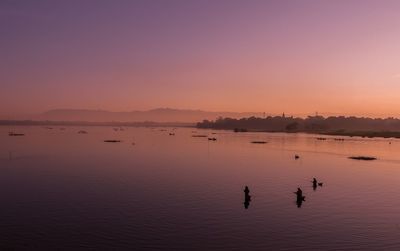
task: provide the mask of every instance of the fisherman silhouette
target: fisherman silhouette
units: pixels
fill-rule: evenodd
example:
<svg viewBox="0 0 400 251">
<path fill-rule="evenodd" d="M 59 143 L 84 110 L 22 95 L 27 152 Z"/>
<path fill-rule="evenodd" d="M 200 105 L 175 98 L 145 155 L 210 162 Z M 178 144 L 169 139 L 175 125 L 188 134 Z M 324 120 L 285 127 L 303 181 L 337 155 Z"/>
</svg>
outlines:
<svg viewBox="0 0 400 251">
<path fill-rule="evenodd" d="M 295 192 L 297 196 L 298 197 L 302 197 L 302 191 L 299 187 L 297 190 L 297 192 Z"/>
<path fill-rule="evenodd" d="M 249 194 L 250 190 L 249 190 L 248 186 L 245 186 L 244 192 L 245 196 L 244 201 L 244 205 L 245 209 L 248 209 L 251 199 L 251 196 Z"/>
<path fill-rule="evenodd" d="M 312 180 L 313 186 L 313 190 L 315 191 L 317 187 L 317 183 L 318 185 L 316 178 L 313 178 L 313 182 Z"/>
<path fill-rule="evenodd" d="M 299 187 L 295 193 L 297 197 L 296 200 L 297 207 L 300 208 L 302 206 L 302 202 L 305 201 L 305 196 L 303 196 L 303 192 L 302 191 Z"/>
</svg>

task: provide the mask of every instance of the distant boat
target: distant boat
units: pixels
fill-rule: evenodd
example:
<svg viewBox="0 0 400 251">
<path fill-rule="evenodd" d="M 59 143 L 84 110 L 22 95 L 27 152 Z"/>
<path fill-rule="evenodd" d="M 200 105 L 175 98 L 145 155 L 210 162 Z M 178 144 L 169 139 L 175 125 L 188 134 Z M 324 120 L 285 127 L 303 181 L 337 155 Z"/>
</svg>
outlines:
<svg viewBox="0 0 400 251">
<path fill-rule="evenodd" d="M 120 140 L 104 140 L 104 142 L 109 143 L 118 143 L 122 141 Z"/>
<path fill-rule="evenodd" d="M 208 140 L 212 141 L 216 141 L 218 139 L 216 138 L 208 138 Z"/>
<path fill-rule="evenodd" d="M 175 133 L 169 133 L 170 136 L 175 136 Z"/>
</svg>

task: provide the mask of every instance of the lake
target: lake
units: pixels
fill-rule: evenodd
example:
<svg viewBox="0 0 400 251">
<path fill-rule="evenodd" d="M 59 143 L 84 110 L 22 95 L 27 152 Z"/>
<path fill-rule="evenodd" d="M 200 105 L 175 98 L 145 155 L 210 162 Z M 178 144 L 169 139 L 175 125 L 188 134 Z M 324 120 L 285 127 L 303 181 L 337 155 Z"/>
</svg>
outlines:
<svg viewBox="0 0 400 251">
<path fill-rule="evenodd" d="M 1 234 L 0 249 L 101 249 L 158 250 L 391 250 L 400 250 L 400 139 L 375 139 L 326 136 L 327 140 L 317 140 L 318 135 L 274 133 L 236 133 L 229 131 L 203 130 L 192 128 L 141 128 L 125 127 L 121 130 L 110 127 L 84 127 L 76 126 L 47 128 L 39 126 L 0 126 L 0 195 L 1 203 L 0 224 Z M 348 156 L 372 155 L 379 159 L 373 161 L 351 160 Z M 295 192 L 299 186 L 306 197 L 301 206 L 296 204 Z M 250 188 L 251 200 L 246 210 L 244 203 L 244 189 L 246 185 Z M 313 190 L 311 181 L 314 177 L 324 185 Z M 202 137 L 191 137 L 201 134 L 217 138 L 214 142 Z M 9 131 L 26 134 L 24 136 L 8 136 Z M 103 140 L 122 140 L 118 143 L 107 143 Z M 266 141 L 266 144 L 252 144 L 251 141 Z M 82 129 L 88 134 L 78 134 Z"/>
</svg>

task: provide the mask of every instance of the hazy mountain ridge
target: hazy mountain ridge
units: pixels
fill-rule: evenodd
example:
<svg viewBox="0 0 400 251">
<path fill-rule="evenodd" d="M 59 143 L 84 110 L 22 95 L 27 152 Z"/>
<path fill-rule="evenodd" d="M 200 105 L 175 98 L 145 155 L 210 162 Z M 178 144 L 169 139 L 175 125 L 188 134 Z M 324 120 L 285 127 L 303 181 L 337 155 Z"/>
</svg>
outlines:
<svg viewBox="0 0 400 251">
<path fill-rule="evenodd" d="M 71 109 L 59 109 L 51 110 L 33 117 L 29 119 L 38 120 L 65 121 L 76 121 L 99 122 L 109 122 L 113 121 L 124 122 L 141 122 L 145 121 L 162 122 L 170 122 L 193 123 L 205 120 L 203 119 L 214 120 L 220 117 L 225 117 L 238 118 L 254 116 L 262 116 L 262 113 L 250 112 L 241 113 L 237 112 L 213 112 L 198 110 L 175 109 L 167 108 L 159 108 L 145 111 L 114 112 L 103 110 Z"/>
</svg>

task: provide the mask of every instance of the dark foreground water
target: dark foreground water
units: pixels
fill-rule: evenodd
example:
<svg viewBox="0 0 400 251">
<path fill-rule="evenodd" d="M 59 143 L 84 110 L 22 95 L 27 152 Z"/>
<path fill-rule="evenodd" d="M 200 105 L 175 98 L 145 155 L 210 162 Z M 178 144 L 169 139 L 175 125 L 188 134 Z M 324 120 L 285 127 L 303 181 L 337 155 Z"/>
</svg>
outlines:
<svg viewBox="0 0 400 251">
<path fill-rule="evenodd" d="M 391 139 L 367 139 L 343 137 L 346 141 L 338 141 L 330 137 L 325 141 L 316 140 L 317 135 L 295 134 L 240 133 L 201 130 L 189 128 L 172 129 L 128 128 L 118 132 L 109 127 L 73 127 L 46 129 L 42 127 L 0 127 L 0 249 L 64 249 L 195 250 L 400 250 L 400 141 Z M 352 155 L 374 155 L 380 159 L 374 161 L 360 161 L 347 159 Z M 299 209 L 294 193 L 299 185 L 307 198 Z M 243 188 L 249 186 L 252 197 L 249 207 L 245 210 Z M 314 191 L 310 182 L 313 176 L 325 184 Z M 218 141 L 209 141 L 205 138 L 192 137 L 193 134 L 205 134 L 216 137 Z M 24 137 L 9 137 L 8 131 L 26 133 Z M 268 144 L 250 144 L 254 140 L 265 140 Z M 119 139 L 121 143 L 104 143 L 108 139 Z M 81 130 L 86 130 L 89 134 L 77 134 Z M 294 154 L 301 156 L 296 161 Z M 174 131 L 176 136 L 168 135 Z"/>
</svg>

